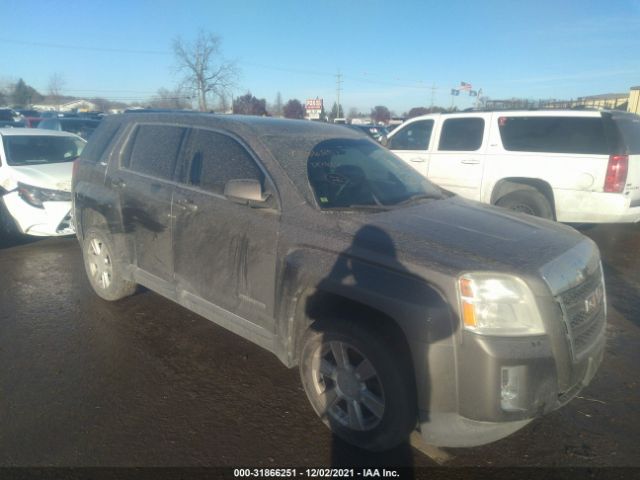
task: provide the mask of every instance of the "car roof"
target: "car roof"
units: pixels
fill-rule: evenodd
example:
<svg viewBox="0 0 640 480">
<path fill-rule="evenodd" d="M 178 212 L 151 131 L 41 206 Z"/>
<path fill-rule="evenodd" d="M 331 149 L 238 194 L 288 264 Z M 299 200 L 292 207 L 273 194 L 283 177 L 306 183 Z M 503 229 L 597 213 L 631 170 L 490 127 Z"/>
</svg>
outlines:
<svg viewBox="0 0 640 480">
<path fill-rule="evenodd" d="M 267 135 L 311 135 L 345 137 L 358 135 L 356 133 L 344 128 L 344 125 L 335 125 L 322 122 L 243 115 L 234 115 L 176 111 L 174 112 L 153 112 L 140 113 L 130 112 L 123 114 L 110 116 L 110 120 L 116 117 L 127 120 L 136 120 L 142 122 L 161 122 L 165 123 L 178 122 L 184 122 L 190 124 L 223 128 L 233 131 L 251 130 L 253 134 L 258 136 Z"/>
<path fill-rule="evenodd" d="M 66 137 L 70 137 L 81 138 L 74 134 L 68 132 L 52 130 L 33 128 L 0 128 L 0 136 L 51 136 Z"/>
<path fill-rule="evenodd" d="M 407 120 L 404 124 L 416 121 L 416 120 L 432 118 L 441 116 L 452 117 L 469 117 L 486 114 L 491 114 L 509 116 L 550 116 L 593 117 L 601 116 L 602 113 L 611 113 L 614 111 L 606 110 L 591 110 L 569 109 L 524 110 L 474 110 L 459 112 L 454 112 L 432 113 L 418 116 Z"/>
</svg>

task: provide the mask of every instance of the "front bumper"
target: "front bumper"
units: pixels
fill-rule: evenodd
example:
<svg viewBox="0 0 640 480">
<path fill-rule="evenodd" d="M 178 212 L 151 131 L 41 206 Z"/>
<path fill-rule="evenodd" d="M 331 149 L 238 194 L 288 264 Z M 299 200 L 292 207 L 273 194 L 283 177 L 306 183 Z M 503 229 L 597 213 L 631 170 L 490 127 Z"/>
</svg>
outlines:
<svg viewBox="0 0 640 480">
<path fill-rule="evenodd" d="M 545 337 L 522 339 L 506 339 L 488 338 L 466 332 L 458 382 L 458 408 L 456 412 L 420 411 L 420 431 L 426 442 L 437 446 L 454 447 L 469 447 L 483 445 L 508 436 L 526 425 L 535 418 L 561 407 L 577 395 L 593 378 L 602 360 L 605 344 L 604 330 L 598 339 L 579 361 L 570 366 L 575 384 L 561 390 L 557 376 L 556 359 L 553 354 L 551 346 Z M 504 398 L 505 372 L 511 375 L 510 379 L 512 398 L 506 402 Z"/>
<path fill-rule="evenodd" d="M 70 235 L 75 232 L 71 215 L 71 201 L 43 202 L 43 208 L 37 208 L 25 202 L 19 195 L 17 191 L 13 191 L 3 196 L 2 198 L 8 211 L 14 219 L 16 224 L 21 232 L 25 234 L 37 236 L 57 236 Z"/>
</svg>

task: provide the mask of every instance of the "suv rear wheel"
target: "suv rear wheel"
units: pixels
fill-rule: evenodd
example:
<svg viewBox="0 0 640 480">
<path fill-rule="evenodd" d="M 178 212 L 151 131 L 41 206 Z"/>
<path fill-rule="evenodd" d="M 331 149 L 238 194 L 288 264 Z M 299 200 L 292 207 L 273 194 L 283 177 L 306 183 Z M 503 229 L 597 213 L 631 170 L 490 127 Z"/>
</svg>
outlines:
<svg viewBox="0 0 640 480">
<path fill-rule="evenodd" d="M 301 352 L 300 367 L 301 380 L 309 400 L 319 417 L 334 433 L 346 441 L 358 447 L 376 451 L 389 449 L 408 439 L 409 435 L 416 425 L 417 413 L 411 371 L 399 359 L 404 358 L 383 341 L 381 335 L 357 323 L 344 320 L 312 327 L 306 334 Z"/>
<path fill-rule="evenodd" d="M 133 294 L 136 288 L 136 284 L 123 278 L 124 263 L 119 257 L 111 235 L 95 228 L 90 228 L 85 235 L 83 245 L 83 253 L 85 268 L 91 285 L 97 295 L 106 300 L 114 301 Z"/>
<path fill-rule="evenodd" d="M 539 217 L 553 220 L 553 210 L 549 201 L 542 193 L 534 189 L 522 189 L 510 193 L 499 199 L 495 205 L 515 211 Z"/>
</svg>

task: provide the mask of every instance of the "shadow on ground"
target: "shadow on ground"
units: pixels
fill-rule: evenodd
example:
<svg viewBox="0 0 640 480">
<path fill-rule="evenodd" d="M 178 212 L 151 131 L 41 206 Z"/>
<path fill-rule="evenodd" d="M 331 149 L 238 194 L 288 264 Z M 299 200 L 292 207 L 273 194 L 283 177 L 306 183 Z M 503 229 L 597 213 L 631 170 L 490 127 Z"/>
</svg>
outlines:
<svg viewBox="0 0 640 480">
<path fill-rule="evenodd" d="M 33 243 L 39 241 L 43 239 L 43 237 L 25 236 L 27 235 L 10 234 L 0 233 L 0 249 L 5 249 L 28 244 Z"/>
</svg>

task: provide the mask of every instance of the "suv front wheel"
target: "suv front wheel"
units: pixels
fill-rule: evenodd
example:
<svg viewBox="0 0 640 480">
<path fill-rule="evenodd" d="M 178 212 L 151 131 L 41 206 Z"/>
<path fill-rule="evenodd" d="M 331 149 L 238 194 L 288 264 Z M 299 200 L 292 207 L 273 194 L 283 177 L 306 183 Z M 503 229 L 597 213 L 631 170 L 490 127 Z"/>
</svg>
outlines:
<svg viewBox="0 0 640 480">
<path fill-rule="evenodd" d="M 83 254 L 85 267 L 91 286 L 98 296 L 109 301 L 114 301 L 133 294 L 136 288 L 136 284 L 123 278 L 124 262 L 120 260 L 111 235 L 95 228 L 91 228 L 86 233 L 83 244 Z"/>
<path fill-rule="evenodd" d="M 334 320 L 312 328 L 307 332 L 301 352 L 300 367 L 301 380 L 309 400 L 319 417 L 334 433 L 346 441 L 361 448 L 377 451 L 389 449 L 407 440 L 416 425 L 417 412 L 411 370 L 399 360 L 403 356 L 397 354 L 389 344 L 376 331 L 355 322 Z"/>
</svg>

